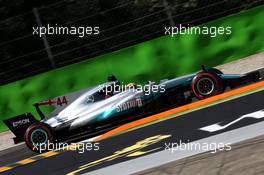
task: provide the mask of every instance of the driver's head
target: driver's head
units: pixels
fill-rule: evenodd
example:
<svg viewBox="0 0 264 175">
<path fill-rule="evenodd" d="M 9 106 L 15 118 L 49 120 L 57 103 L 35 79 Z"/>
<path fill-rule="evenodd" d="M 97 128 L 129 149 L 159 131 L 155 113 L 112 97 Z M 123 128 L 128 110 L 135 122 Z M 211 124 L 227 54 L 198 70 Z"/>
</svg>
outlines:
<svg viewBox="0 0 264 175">
<path fill-rule="evenodd" d="M 113 81 L 118 81 L 118 79 L 113 75 L 109 75 L 111 76 L 108 76 L 107 80 L 110 82 Z"/>
<path fill-rule="evenodd" d="M 137 87 L 138 86 L 134 83 L 130 83 L 126 85 L 127 89 L 136 89 Z"/>
<path fill-rule="evenodd" d="M 115 82 L 115 89 L 118 88 L 120 87 L 116 87 L 116 85 L 120 85 L 120 84 L 119 80 L 114 76 L 116 75 L 110 75 L 110 77 L 109 75 L 107 79 L 109 83 L 110 82 Z"/>
</svg>

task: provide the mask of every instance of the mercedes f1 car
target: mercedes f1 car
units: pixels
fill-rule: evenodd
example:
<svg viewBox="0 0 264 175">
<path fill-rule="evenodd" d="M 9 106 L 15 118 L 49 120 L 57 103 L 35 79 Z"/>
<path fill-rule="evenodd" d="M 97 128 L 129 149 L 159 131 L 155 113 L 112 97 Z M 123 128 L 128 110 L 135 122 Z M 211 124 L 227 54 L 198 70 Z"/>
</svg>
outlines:
<svg viewBox="0 0 264 175">
<path fill-rule="evenodd" d="M 253 72 L 245 75 L 235 74 L 223 74 L 220 70 L 213 68 L 206 68 L 202 65 L 202 71 L 181 77 L 168 80 L 163 80 L 159 83 L 151 82 L 146 83 L 141 90 L 138 90 L 136 84 L 130 84 L 128 88 L 115 90 L 117 85 L 121 83 L 112 75 L 107 82 L 97 86 L 65 98 L 60 101 L 60 105 L 47 117 L 40 111 L 40 106 L 53 103 L 51 100 L 34 104 L 36 110 L 42 119 L 38 121 L 29 113 L 11 119 L 5 122 L 17 137 L 23 138 L 27 146 L 32 150 L 38 152 L 39 150 L 37 145 L 42 145 L 46 143 L 61 142 L 66 142 L 74 140 L 78 138 L 91 136 L 91 132 L 95 135 L 108 128 L 116 127 L 125 122 L 134 120 L 175 107 L 190 103 L 194 100 L 200 100 L 223 93 L 228 88 L 234 88 L 250 82 L 259 81 L 260 77 L 259 72 Z M 14 124 L 18 126 L 17 130 Z M 65 106 L 61 105 L 62 102 Z"/>
</svg>

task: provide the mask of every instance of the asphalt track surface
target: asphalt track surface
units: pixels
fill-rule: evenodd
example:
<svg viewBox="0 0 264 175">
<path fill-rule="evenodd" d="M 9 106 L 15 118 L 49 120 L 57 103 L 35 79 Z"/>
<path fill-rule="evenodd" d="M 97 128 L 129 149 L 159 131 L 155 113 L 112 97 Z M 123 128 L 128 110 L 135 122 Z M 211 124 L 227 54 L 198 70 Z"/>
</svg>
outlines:
<svg viewBox="0 0 264 175">
<path fill-rule="evenodd" d="M 36 155 L 36 153 L 34 153 L 26 148 L 25 144 L 24 144 L 4 150 L 0 152 L 0 166 L 3 166 L 7 164 L 13 163 L 20 160 Z"/>
<path fill-rule="evenodd" d="M 264 118 L 258 119 L 250 118 L 246 118 L 222 130 L 212 133 L 200 130 L 199 128 L 218 123 L 222 126 L 227 124 L 235 120 L 244 115 L 257 111 L 264 110 L 264 105 L 263 101 L 264 95 L 264 90 L 253 94 L 248 95 L 193 112 L 177 117 L 166 120 L 137 129 L 99 142 L 101 148 L 97 151 L 87 151 L 81 154 L 76 151 L 66 151 L 54 156 L 36 161 L 26 165 L 17 167 L 1 174 L 15 175 L 30 174 L 44 175 L 49 174 L 53 175 L 66 174 L 75 171 L 75 174 L 81 174 L 99 169 L 122 162 L 164 150 L 165 148 L 165 143 L 169 143 L 190 142 L 208 137 L 256 123 L 264 121 Z M 7 162 L 19 161 L 21 157 L 27 158 L 33 154 L 33 153 L 22 148 L 21 149 L 0 155 L 1 164 L 7 164 Z"/>
<path fill-rule="evenodd" d="M 261 122 L 223 133 L 192 142 L 193 146 L 188 149 L 186 145 L 179 148 L 179 146 L 172 149 L 168 149 L 151 154 L 146 156 L 142 156 L 137 158 L 110 166 L 87 173 L 84 175 L 107 175 L 111 174 L 118 175 L 130 174 L 141 175 L 193 175 L 191 174 L 200 175 L 263 175 L 264 171 L 263 163 L 264 163 L 263 158 L 264 154 L 263 150 L 264 142 L 263 138 L 264 134 L 264 121 Z M 197 144 L 202 145 L 206 144 L 211 143 L 211 150 L 198 148 Z M 224 145 L 230 145 L 230 150 L 224 149 L 216 149 L 215 144 L 219 146 Z M 123 171 L 116 171 L 117 169 Z"/>
</svg>

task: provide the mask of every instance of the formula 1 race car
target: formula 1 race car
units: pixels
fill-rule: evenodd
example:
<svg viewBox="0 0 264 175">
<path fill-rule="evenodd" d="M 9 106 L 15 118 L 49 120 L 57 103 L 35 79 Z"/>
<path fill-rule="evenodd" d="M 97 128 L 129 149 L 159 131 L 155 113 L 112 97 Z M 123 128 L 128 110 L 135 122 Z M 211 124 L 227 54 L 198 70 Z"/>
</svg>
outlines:
<svg viewBox="0 0 264 175">
<path fill-rule="evenodd" d="M 13 118 L 5 122 L 17 137 L 23 135 L 25 142 L 29 149 L 39 153 L 39 147 L 47 143 L 62 142 L 68 142 L 82 137 L 86 137 L 97 134 L 105 129 L 118 126 L 123 123 L 134 120 L 172 108 L 190 103 L 196 99 L 200 100 L 223 93 L 226 89 L 234 88 L 252 82 L 259 81 L 260 77 L 259 73 L 255 72 L 243 75 L 237 74 L 223 74 L 220 70 L 213 68 L 206 68 L 202 65 L 202 71 L 181 77 L 168 80 L 162 80 L 158 85 L 154 82 L 149 82 L 142 86 L 131 83 L 124 88 L 120 88 L 121 84 L 114 76 L 109 77 L 107 82 L 74 95 L 64 97 L 59 101 L 60 105 L 47 117 L 40 111 L 40 106 L 54 103 L 51 100 L 35 104 L 36 109 L 42 120 L 38 121 L 29 113 Z M 14 129 L 16 124 L 20 129 Z M 68 101 L 71 97 L 71 102 Z"/>
</svg>

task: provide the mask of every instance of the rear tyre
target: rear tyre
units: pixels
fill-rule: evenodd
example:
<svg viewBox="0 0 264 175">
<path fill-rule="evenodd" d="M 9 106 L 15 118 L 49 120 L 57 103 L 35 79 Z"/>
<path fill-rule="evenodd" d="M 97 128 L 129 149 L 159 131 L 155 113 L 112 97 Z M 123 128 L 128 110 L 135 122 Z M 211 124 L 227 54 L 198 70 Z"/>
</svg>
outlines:
<svg viewBox="0 0 264 175">
<path fill-rule="evenodd" d="M 42 153 L 48 151 L 49 149 L 50 143 L 51 145 L 54 141 L 53 134 L 52 130 L 50 126 L 44 123 L 38 122 L 40 123 L 35 123 L 33 124 L 26 130 L 25 135 L 25 142 L 28 148 L 33 151 L 38 153 Z"/>
<path fill-rule="evenodd" d="M 217 75 L 213 73 L 207 72 L 202 72 L 200 73 L 199 73 L 193 78 L 192 83 L 192 92 L 193 92 L 195 97 L 200 100 L 219 94 L 223 92 L 223 86 L 221 81 Z"/>
</svg>

